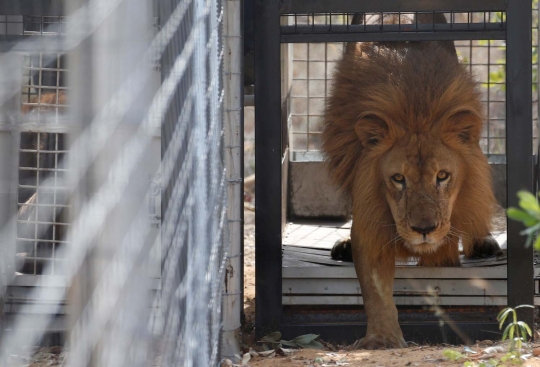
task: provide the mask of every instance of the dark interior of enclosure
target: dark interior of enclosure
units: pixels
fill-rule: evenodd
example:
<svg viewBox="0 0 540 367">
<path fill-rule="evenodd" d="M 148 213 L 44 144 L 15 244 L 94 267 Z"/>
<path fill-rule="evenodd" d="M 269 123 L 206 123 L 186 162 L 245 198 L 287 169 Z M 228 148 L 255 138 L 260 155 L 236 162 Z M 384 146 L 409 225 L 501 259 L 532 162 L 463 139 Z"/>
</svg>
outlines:
<svg viewBox="0 0 540 367">
<path fill-rule="evenodd" d="M 531 24 L 531 1 L 499 2 L 471 1 L 468 5 L 434 1 L 427 10 L 425 3 L 392 1 L 358 3 L 353 1 L 313 2 L 299 0 L 255 5 L 255 43 L 256 167 L 266 167 L 256 173 L 256 265 L 256 325 L 259 336 L 278 329 L 290 338 L 307 332 L 320 334 L 326 340 L 351 342 L 365 334 L 365 320 L 360 306 L 282 306 L 282 234 L 286 224 L 283 213 L 288 211 L 287 202 L 276 200 L 287 192 L 284 164 L 288 153 L 292 162 L 321 160 L 318 137 L 322 129 L 321 111 L 331 78 L 331 71 L 328 67 L 329 57 L 339 57 L 339 53 L 328 46 L 354 42 L 434 41 L 454 42 L 462 62 L 468 64 L 482 86 L 487 120 L 482 137 L 482 148 L 492 165 L 500 165 L 500 172 L 509 178 L 501 186 L 499 202 L 504 206 L 516 206 L 515 192 L 520 189 L 533 190 L 533 157 L 537 144 L 537 98 L 533 99 L 531 93 L 537 82 L 537 19 Z M 446 315 L 455 322 L 441 326 L 430 308 L 425 306 L 400 307 L 400 322 L 407 341 L 454 342 L 490 338 L 498 329 L 495 317 L 500 307 L 445 307 Z M 508 223 L 507 299 L 509 305 L 533 304 L 533 251 L 524 247 L 520 224 Z M 286 91 L 280 83 L 287 68 L 281 60 L 283 45 L 293 43 L 292 89 Z M 435 18 L 445 15 L 448 24 L 420 21 L 427 17 Z M 382 23 L 388 15 L 398 20 L 392 24 Z M 407 21 L 401 15 L 413 15 L 414 21 Z M 524 313 L 523 317 L 532 322 L 532 313 Z M 300 72 L 296 73 L 294 63 L 298 64 Z M 505 54 L 513 56 L 505 60 Z"/>
</svg>

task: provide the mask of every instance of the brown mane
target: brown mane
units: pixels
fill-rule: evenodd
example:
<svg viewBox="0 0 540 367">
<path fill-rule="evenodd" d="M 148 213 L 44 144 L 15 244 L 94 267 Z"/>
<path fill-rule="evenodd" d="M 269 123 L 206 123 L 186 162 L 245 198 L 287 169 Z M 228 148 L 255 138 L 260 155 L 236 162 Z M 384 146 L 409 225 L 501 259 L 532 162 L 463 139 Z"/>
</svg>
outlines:
<svg viewBox="0 0 540 367">
<path fill-rule="evenodd" d="M 465 67 L 449 56 L 448 51 L 436 43 L 414 43 L 406 47 L 389 47 L 374 45 L 363 46 L 364 53 L 346 54 L 337 64 L 331 92 L 326 104 L 325 115 L 325 125 L 322 137 L 322 145 L 333 179 L 345 192 L 350 194 L 355 173 L 355 166 L 362 154 L 362 147 L 355 132 L 355 125 L 363 116 L 374 115 L 389 123 L 389 132 L 393 139 L 408 133 L 419 133 L 442 128 L 433 123 L 459 111 L 469 111 L 477 116 L 475 129 L 479 136 L 481 129 L 483 113 L 478 88 Z"/>
<path fill-rule="evenodd" d="M 392 217 L 384 197 L 379 189 L 382 180 L 378 167 L 380 156 L 391 147 L 393 141 L 409 134 L 429 132 L 437 136 L 449 135 L 445 142 L 468 161 L 466 178 L 452 213 L 452 225 L 474 237 L 486 235 L 478 232 L 489 228 L 495 201 L 492 193 L 490 168 L 478 145 L 482 127 L 483 112 L 478 87 L 465 67 L 457 62 L 446 49 L 433 42 L 427 42 L 389 48 L 383 45 L 362 45 L 363 53 L 347 54 L 337 64 L 332 88 L 325 109 L 325 124 L 322 136 L 322 148 L 329 166 L 331 177 L 353 201 L 353 216 L 356 222 L 364 222 L 365 231 L 361 234 L 370 243 L 369 227 L 375 221 L 382 223 L 392 223 Z M 388 125 L 389 144 L 378 147 L 363 154 L 364 149 L 355 130 L 356 123 L 366 116 L 384 120 Z M 455 129 L 467 129 L 472 139 L 471 144 L 460 144 L 450 133 Z M 472 116 L 466 120 L 469 126 L 452 126 L 457 122 L 449 117 L 464 112 Z M 383 235 L 377 230 L 377 235 L 390 242 L 395 235 L 395 229 L 389 226 Z M 366 123 L 357 127 L 367 133 L 376 133 L 377 125 Z M 387 246 L 387 250 L 398 250 L 397 256 L 409 255 L 393 246 Z"/>
</svg>

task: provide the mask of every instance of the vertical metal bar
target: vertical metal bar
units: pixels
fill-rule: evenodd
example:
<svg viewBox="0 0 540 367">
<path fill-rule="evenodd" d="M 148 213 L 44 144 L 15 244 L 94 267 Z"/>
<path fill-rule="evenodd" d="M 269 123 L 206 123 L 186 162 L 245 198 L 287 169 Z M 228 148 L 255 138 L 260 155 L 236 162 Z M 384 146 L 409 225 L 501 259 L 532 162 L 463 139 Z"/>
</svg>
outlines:
<svg viewBox="0 0 540 367">
<path fill-rule="evenodd" d="M 259 336 L 267 332 L 279 330 L 282 310 L 281 213 L 281 102 L 280 29 L 279 1 L 255 0 L 255 136 L 256 198 L 255 257 L 256 265 L 256 329 Z"/>
<path fill-rule="evenodd" d="M 229 236 L 228 241 L 228 250 L 223 297 L 222 357 L 231 358 L 241 351 L 237 342 L 241 326 L 241 316 L 243 308 L 243 233 L 244 220 L 243 213 L 243 159 L 243 134 L 244 130 L 243 111 L 243 65 L 242 60 L 243 26 L 242 15 L 243 1 L 225 0 L 224 5 L 223 37 L 224 49 L 223 75 L 224 85 L 224 122 L 225 162 L 227 174 L 227 208 Z"/>
<path fill-rule="evenodd" d="M 491 92 L 491 87 L 492 87 L 490 79 L 491 57 L 491 45 L 492 41 L 488 41 L 487 48 L 487 52 L 488 56 L 487 63 L 487 106 L 486 111 L 487 129 L 487 153 L 488 157 L 491 153 L 491 136 L 490 132 L 491 126 L 491 100 L 490 96 Z M 479 45 L 480 48 L 484 46 Z M 472 57 L 472 52 L 471 55 Z"/>
<path fill-rule="evenodd" d="M 70 76 L 69 85 L 74 87 L 70 90 L 70 118 L 75 122 L 76 132 L 68 138 L 70 145 L 83 130 L 89 126 L 92 120 L 95 98 L 95 83 L 93 69 L 95 46 L 93 42 L 93 37 L 88 37 L 69 53 Z M 97 277 L 91 263 L 92 258 L 88 254 L 84 259 L 68 288 L 69 315 L 67 325 L 68 333 L 67 337 L 72 345 L 76 344 L 77 335 L 74 331 L 79 318 L 83 313 L 95 286 Z M 70 221 L 75 217 L 74 213 L 79 213 L 82 209 L 85 201 L 90 197 L 93 184 L 89 179 L 81 182 L 78 186 L 72 201 L 74 210 L 70 214 Z M 66 13 L 74 12 L 76 8 L 88 5 L 88 0 L 74 0 L 66 3 Z M 83 27 L 88 26 L 89 19 L 85 19 L 85 24 L 79 25 Z M 70 175 L 75 174 L 71 170 Z"/>
<path fill-rule="evenodd" d="M 532 150 L 532 64 L 531 33 L 532 29 L 531 4 L 529 0 L 515 0 L 508 2 L 507 19 L 507 72 L 506 99 L 507 121 L 506 127 L 507 177 L 507 201 L 509 206 L 517 206 L 518 202 L 516 195 L 517 190 L 532 190 L 532 175 L 533 171 Z M 524 228 L 520 223 L 510 220 L 508 224 L 508 306 L 516 306 L 522 304 L 533 304 L 534 287 L 533 278 L 533 252 L 531 247 L 525 248 L 525 238 L 518 233 Z M 523 309 L 520 318 L 531 326 L 533 323 L 533 313 L 531 309 Z"/>
<path fill-rule="evenodd" d="M 306 82 L 307 86 L 306 95 L 307 95 L 306 102 L 306 145 L 305 152 L 309 151 L 310 139 L 310 101 L 310 65 L 311 61 L 310 56 L 310 43 L 306 43 L 307 50 L 306 65 Z"/>
</svg>

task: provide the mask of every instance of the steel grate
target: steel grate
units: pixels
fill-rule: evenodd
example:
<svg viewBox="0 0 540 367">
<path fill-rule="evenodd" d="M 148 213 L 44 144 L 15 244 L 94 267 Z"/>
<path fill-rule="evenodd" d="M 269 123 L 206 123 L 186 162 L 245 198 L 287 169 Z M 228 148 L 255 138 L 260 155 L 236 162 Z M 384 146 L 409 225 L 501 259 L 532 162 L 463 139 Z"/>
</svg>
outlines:
<svg viewBox="0 0 540 367">
<path fill-rule="evenodd" d="M 23 113 L 35 112 L 39 116 L 44 112 L 50 113 L 53 112 L 57 116 L 63 112 L 67 106 L 66 97 L 66 88 L 67 69 L 65 56 L 60 53 L 38 53 L 38 54 L 26 54 L 23 59 L 23 77 L 22 96 L 21 100 Z"/>
<path fill-rule="evenodd" d="M 292 74 L 289 99 L 290 113 L 288 117 L 288 123 L 293 160 L 320 160 L 320 136 L 323 124 L 323 111 L 326 97 L 330 89 L 333 69 L 343 50 L 344 42 L 320 42 L 318 43 L 290 43 Z M 454 41 L 461 62 L 469 66 L 470 71 L 479 83 L 482 91 L 482 101 L 485 106 L 486 122 L 482 136 L 481 145 L 484 153 L 489 156 L 492 162 L 503 163 L 506 152 L 506 125 L 505 58 L 506 50 L 505 41 L 496 39 L 484 40 L 458 40 Z M 282 16 L 282 24 L 287 24 L 287 29 L 282 25 L 282 32 L 288 29 L 305 33 L 310 26 L 312 31 L 330 32 L 329 28 L 352 33 L 363 32 L 389 32 L 392 25 L 380 24 L 387 15 L 396 18 L 399 32 L 421 31 L 411 19 L 419 19 L 413 15 L 445 14 L 448 24 L 432 24 L 431 32 L 440 29 L 461 31 L 465 26 L 475 30 L 480 25 L 485 28 L 489 24 L 498 24 L 505 29 L 505 12 L 485 12 L 477 13 L 448 12 L 440 13 L 374 13 L 358 14 L 355 23 L 363 23 L 352 27 L 353 14 L 298 14 Z M 538 12 L 536 2 L 533 13 L 533 91 L 538 83 L 537 74 Z M 533 146 L 537 147 L 538 94 L 533 92 L 532 106 L 533 110 L 534 142 Z M 328 29 L 317 27 L 321 25 Z"/>
<path fill-rule="evenodd" d="M 70 206 L 66 204 L 67 189 L 64 185 L 66 170 L 60 167 L 60 163 L 64 160 L 67 153 L 65 149 L 65 134 L 59 133 L 22 132 L 19 153 L 19 176 L 17 234 L 17 259 L 19 272 L 24 274 L 43 275 L 46 268 L 51 275 L 58 275 L 55 264 L 64 260 L 56 256 L 58 249 L 66 243 L 65 236 L 69 225 L 68 218 Z"/>
<path fill-rule="evenodd" d="M 56 265 L 64 259 L 57 257 L 58 250 L 66 243 L 65 238 L 69 224 L 69 207 L 66 203 L 67 187 L 62 185 L 65 181 L 66 169 L 61 166 L 67 153 L 65 132 L 49 131 L 47 123 L 56 121 L 60 115 L 66 112 L 67 104 L 66 97 L 67 89 L 66 84 L 67 72 L 66 57 L 61 53 L 40 53 L 23 54 L 22 61 L 21 111 L 26 120 L 36 121 L 41 125 L 38 132 L 21 126 L 19 153 L 19 171 L 17 233 L 17 259 L 18 271 L 23 274 L 38 275 L 60 275 Z M 52 16 L 20 16 L 24 36 L 41 36 L 58 35 L 64 32 L 64 17 Z"/>
<path fill-rule="evenodd" d="M 433 32 L 448 31 L 452 32 L 469 31 L 502 30 L 506 29 L 506 12 L 378 12 L 357 14 L 349 13 L 322 13 L 300 14 L 285 14 L 280 18 L 287 23 L 281 29 L 286 33 L 327 32 L 351 33 L 364 32 L 371 33 L 394 32 Z M 449 24 L 438 24 L 434 22 L 428 23 L 421 20 L 423 16 L 433 19 L 438 15 L 444 15 Z M 356 16 L 356 24 L 351 23 Z M 388 19 L 393 19 L 389 23 Z"/>
</svg>

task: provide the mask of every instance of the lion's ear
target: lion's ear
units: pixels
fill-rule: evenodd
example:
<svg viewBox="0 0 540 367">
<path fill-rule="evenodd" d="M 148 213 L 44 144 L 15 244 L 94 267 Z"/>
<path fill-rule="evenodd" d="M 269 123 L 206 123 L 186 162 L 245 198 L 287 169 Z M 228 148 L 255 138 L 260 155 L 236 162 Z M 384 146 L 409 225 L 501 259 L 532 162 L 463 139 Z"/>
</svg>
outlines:
<svg viewBox="0 0 540 367">
<path fill-rule="evenodd" d="M 478 114 L 474 112 L 466 110 L 467 111 L 460 111 L 454 114 L 446 121 L 444 130 L 449 138 L 458 139 L 459 143 L 467 144 L 471 143 L 476 144 L 479 142 L 481 136 L 482 124 L 482 117 Z"/>
<path fill-rule="evenodd" d="M 373 115 L 367 115 L 358 121 L 355 126 L 355 131 L 360 141 L 365 148 L 373 147 L 379 145 L 388 135 L 388 126 L 386 122 L 377 116 Z"/>
</svg>

